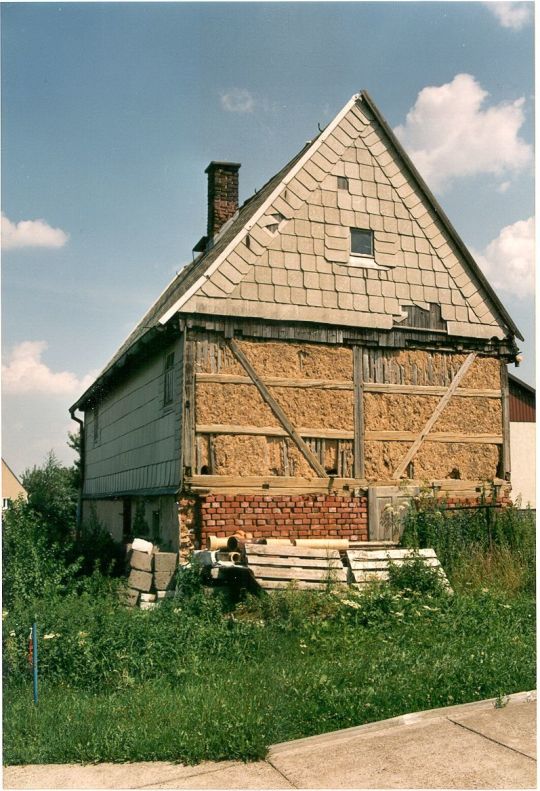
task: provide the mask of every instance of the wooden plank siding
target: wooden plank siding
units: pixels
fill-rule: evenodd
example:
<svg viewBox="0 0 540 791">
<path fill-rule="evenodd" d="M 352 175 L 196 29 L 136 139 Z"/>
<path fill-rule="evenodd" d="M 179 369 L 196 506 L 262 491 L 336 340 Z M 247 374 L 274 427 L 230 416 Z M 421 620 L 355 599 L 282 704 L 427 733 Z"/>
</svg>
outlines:
<svg viewBox="0 0 540 791">
<path fill-rule="evenodd" d="M 89 410 L 85 416 L 86 465 L 83 496 L 89 497 L 144 493 L 174 491 L 180 483 L 181 411 L 180 407 L 183 375 L 182 344 L 180 339 L 162 349 L 164 353 L 157 355 L 126 376 L 125 380 L 102 399 L 97 408 L 97 431 L 95 423 L 96 409 Z M 165 358 L 171 351 L 175 354 L 173 370 L 173 402 L 164 406 Z"/>
</svg>

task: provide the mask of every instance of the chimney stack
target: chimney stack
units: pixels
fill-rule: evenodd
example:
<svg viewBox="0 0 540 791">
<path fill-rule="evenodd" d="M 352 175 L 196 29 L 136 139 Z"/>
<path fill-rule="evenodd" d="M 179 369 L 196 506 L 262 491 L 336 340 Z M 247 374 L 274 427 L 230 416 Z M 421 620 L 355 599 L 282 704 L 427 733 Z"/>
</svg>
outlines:
<svg viewBox="0 0 540 791">
<path fill-rule="evenodd" d="M 209 240 L 213 239 L 225 223 L 234 215 L 238 208 L 239 192 L 239 181 L 238 172 L 241 165 L 237 163 L 211 161 L 205 171 L 208 175 L 208 212 L 207 235 Z"/>
</svg>

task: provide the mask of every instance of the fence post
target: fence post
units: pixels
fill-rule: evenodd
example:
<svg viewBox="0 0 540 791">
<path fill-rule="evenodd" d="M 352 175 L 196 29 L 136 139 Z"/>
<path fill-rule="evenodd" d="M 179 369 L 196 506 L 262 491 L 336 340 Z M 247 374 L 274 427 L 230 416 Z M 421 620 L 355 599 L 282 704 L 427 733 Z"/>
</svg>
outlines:
<svg viewBox="0 0 540 791">
<path fill-rule="evenodd" d="M 34 704 L 38 704 L 38 655 L 37 632 L 37 624 L 34 622 L 32 626 L 32 658 L 33 680 L 33 690 Z"/>
</svg>

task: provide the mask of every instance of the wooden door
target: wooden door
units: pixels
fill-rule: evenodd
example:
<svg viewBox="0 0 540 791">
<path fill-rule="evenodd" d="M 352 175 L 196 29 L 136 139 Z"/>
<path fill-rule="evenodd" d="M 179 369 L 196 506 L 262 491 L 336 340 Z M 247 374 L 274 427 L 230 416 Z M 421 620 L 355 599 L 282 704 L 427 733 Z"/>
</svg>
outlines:
<svg viewBox="0 0 540 791">
<path fill-rule="evenodd" d="M 390 486 L 370 486 L 368 490 L 368 522 L 369 540 L 392 541 L 398 542 L 403 531 L 404 519 L 411 497 L 418 493 L 418 487 Z"/>
</svg>

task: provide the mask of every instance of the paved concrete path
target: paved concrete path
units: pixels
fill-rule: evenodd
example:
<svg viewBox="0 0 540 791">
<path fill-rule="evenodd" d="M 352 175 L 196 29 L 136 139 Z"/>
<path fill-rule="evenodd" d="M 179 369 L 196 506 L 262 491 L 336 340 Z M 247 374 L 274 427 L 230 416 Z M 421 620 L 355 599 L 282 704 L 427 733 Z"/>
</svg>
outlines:
<svg viewBox="0 0 540 791">
<path fill-rule="evenodd" d="M 237 762 L 205 762 L 195 767 L 162 762 L 85 765 L 37 765 L 5 767 L 3 788 L 66 789 L 102 788 L 111 789 L 154 789 L 165 788 L 186 789 L 381 788 L 409 788 L 511 789 L 536 787 L 536 692 L 512 694 L 503 708 L 496 708 L 493 700 L 405 715 L 393 719 L 272 746 L 265 761 L 245 764 Z"/>
</svg>

